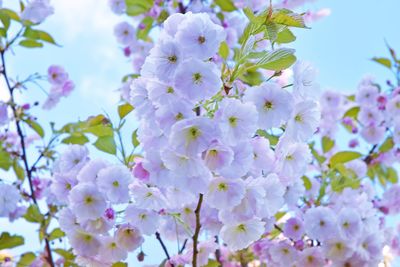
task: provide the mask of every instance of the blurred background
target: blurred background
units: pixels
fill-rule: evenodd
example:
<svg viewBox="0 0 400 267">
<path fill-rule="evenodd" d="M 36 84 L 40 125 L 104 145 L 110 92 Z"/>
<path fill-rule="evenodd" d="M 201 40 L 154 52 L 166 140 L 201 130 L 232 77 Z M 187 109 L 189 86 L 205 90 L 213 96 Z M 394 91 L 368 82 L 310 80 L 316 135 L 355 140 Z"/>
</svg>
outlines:
<svg viewBox="0 0 400 267">
<path fill-rule="evenodd" d="M 19 76 L 24 77 L 36 71 L 45 74 L 49 65 L 54 64 L 65 66 L 76 86 L 71 96 L 62 100 L 55 109 L 50 112 L 37 109 L 38 116 L 49 121 L 57 121 L 58 128 L 68 122 L 87 118 L 88 116 L 106 112 L 112 117 L 116 117 L 116 107 L 120 97 L 117 90 L 124 75 L 132 72 L 131 63 L 124 56 L 113 35 L 113 26 L 125 18 L 117 16 L 110 11 L 106 0 L 52 0 L 56 13 L 47 19 L 41 28 L 50 33 L 61 47 L 47 45 L 43 48 L 31 50 L 16 48 L 15 54 L 7 57 L 8 72 L 11 77 Z M 354 92 L 360 79 L 368 73 L 382 83 L 392 75 L 388 70 L 370 60 L 373 56 L 387 56 L 388 52 L 385 41 L 396 50 L 400 52 L 399 18 L 400 0 L 321 0 L 306 6 L 312 9 L 329 8 L 331 12 L 329 16 L 313 23 L 310 29 L 299 29 L 294 32 L 298 39 L 293 46 L 296 50 L 297 59 L 311 62 L 319 71 L 319 80 L 322 90 L 331 89 L 349 93 Z M 38 245 L 36 227 L 29 228 L 24 221 L 18 221 L 10 225 L 5 219 L 0 219 L 0 231 L 5 228 L 10 232 L 27 236 L 26 245 L 12 251 L 25 251 L 27 246 L 34 250 Z M 145 264 L 159 264 L 163 257 L 159 245 L 154 238 L 143 246 L 143 250 L 147 255 Z M 46 96 L 40 88 L 33 86 L 25 96 L 30 103 L 37 101 L 42 103 Z M 0 100 L 8 100 L 8 93 L 4 85 L 0 83 Z M 129 261 L 129 266 L 138 266 L 134 254 Z M 8 6 L 14 2 L 13 0 L 4 0 L 3 5 Z M 134 127 L 134 120 L 128 122 Z"/>
</svg>

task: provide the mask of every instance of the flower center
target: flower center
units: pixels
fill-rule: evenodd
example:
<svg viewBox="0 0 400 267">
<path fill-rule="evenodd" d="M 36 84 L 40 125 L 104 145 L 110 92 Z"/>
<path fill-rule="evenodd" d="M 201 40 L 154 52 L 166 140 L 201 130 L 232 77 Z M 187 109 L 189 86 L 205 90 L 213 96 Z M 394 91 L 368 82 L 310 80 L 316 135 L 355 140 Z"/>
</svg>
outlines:
<svg viewBox="0 0 400 267">
<path fill-rule="evenodd" d="M 204 36 L 199 36 L 198 39 L 199 44 L 201 44 L 205 43 L 206 40 Z"/>
<path fill-rule="evenodd" d="M 194 83 L 199 84 L 202 82 L 202 75 L 199 73 L 194 73 L 193 75 L 193 79 Z"/>
<path fill-rule="evenodd" d="M 177 56 L 176 55 L 172 55 L 168 57 L 168 61 L 172 63 L 176 63 L 177 61 Z"/>
<path fill-rule="evenodd" d="M 264 104 L 264 109 L 269 110 L 273 108 L 273 103 L 270 101 L 266 101 Z"/>
</svg>

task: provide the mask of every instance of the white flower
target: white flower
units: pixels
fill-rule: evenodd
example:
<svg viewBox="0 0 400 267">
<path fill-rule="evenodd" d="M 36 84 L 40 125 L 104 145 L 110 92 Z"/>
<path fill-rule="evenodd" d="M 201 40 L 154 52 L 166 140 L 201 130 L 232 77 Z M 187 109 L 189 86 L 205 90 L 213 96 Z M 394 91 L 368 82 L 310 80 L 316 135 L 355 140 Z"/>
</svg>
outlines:
<svg viewBox="0 0 400 267">
<path fill-rule="evenodd" d="M 211 97 L 215 95 L 222 87 L 222 83 L 219 72 L 214 63 L 208 62 L 204 62 L 195 58 L 190 58 L 181 63 L 179 67 L 177 68 L 174 80 L 174 86 L 179 94 L 183 96 L 188 100 L 194 102 L 206 99 Z"/>
<path fill-rule="evenodd" d="M 97 236 L 79 229 L 77 229 L 68 235 L 68 238 L 72 247 L 76 253 L 82 256 L 95 256 L 98 252 L 101 245 L 101 244 Z"/>
<path fill-rule="evenodd" d="M 98 175 L 97 184 L 101 192 L 105 193 L 108 199 L 113 203 L 124 203 L 129 201 L 129 193 L 128 186 L 131 182 L 133 178 L 131 173 L 127 167 L 123 165 L 116 165 L 114 166 L 110 166 L 103 169 L 99 171 Z"/>
<path fill-rule="evenodd" d="M 48 0 L 31 0 L 25 8 L 24 10 L 21 14 L 21 19 L 24 20 L 28 20 L 35 24 L 37 24 L 43 22 L 46 18 L 54 13 L 54 8 L 50 5 L 50 1 Z"/>
<path fill-rule="evenodd" d="M 230 98 L 225 98 L 219 105 L 218 111 L 216 113 L 216 117 L 218 125 L 224 138 L 228 144 L 236 144 L 237 142 L 253 136 L 257 128 L 258 114 L 255 107 L 252 103 L 243 103 L 239 100 Z"/>
<path fill-rule="evenodd" d="M 279 84 L 271 83 L 264 83 L 261 85 L 252 87 L 247 90 L 243 99 L 247 102 L 251 102 L 255 104 L 256 107 L 259 114 L 258 123 L 259 128 L 266 129 L 274 127 L 278 127 L 289 119 L 291 113 L 293 109 L 293 98 L 289 92 L 284 89 L 280 88 Z"/>
<path fill-rule="evenodd" d="M 77 145 L 69 145 L 67 149 L 61 155 L 58 162 L 58 171 L 62 173 L 79 171 L 87 162 L 89 160 L 88 155 L 88 150 L 85 146 Z"/>
<path fill-rule="evenodd" d="M 314 132 L 316 131 L 319 124 L 321 115 L 317 101 L 306 100 L 298 103 L 295 105 L 292 116 L 288 122 L 287 127 L 285 133 L 295 140 L 298 141 L 306 141 L 313 136 Z"/>
<path fill-rule="evenodd" d="M 204 60 L 208 59 L 214 56 L 217 52 L 219 48 L 221 42 L 225 39 L 226 35 L 222 27 L 212 22 L 208 14 L 204 13 L 200 13 L 194 14 L 190 13 L 186 15 L 189 17 L 182 21 L 178 28 L 176 35 L 179 44 L 183 46 L 185 53 L 199 59 Z"/>
<path fill-rule="evenodd" d="M 19 192 L 15 186 L 2 183 L 0 183 L 0 217 L 6 217 L 17 208 L 17 204 L 21 198 Z"/>
<path fill-rule="evenodd" d="M 69 195 L 70 207 L 76 216 L 79 221 L 84 221 L 90 219 L 96 219 L 100 217 L 104 212 L 106 208 L 106 202 L 104 198 L 103 194 L 100 193 L 95 185 L 91 183 L 81 183 L 76 186 L 71 190 Z"/>
<path fill-rule="evenodd" d="M 89 161 L 79 172 L 76 179 L 80 182 L 90 182 L 94 183 L 96 182 L 99 171 L 106 167 L 110 165 L 110 163 L 103 159 L 96 159 Z"/>
<path fill-rule="evenodd" d="M 139 247 L 144 241 L 144 240 L 140 232 L 137 228 L 132 226 L 128 224 L 123 224 L 125 225 L 120 225 L 118 229 L 115 234 L 116 236 L 116 240 L 119 247 L 124 249 L 128 251 L 132 251 Z"/>
<path fill-rule="evenodd" d="M 316 69 L 309 63 L 305 62 L 297 62 L 293 68 L 293 84 L 294 92 L 295 96 L 304 99 L 311 97 L 315 98 L 318 94 L 319 85 L 315 81 L 317 73 Z"/>
<path fill-rule="evenodd" d="M 221 177 L 217 177 L 212 179 L 210 184 L 208 190 L 206 197 L 207 203 L 212 207 L 223 210 L 231 210 L 235 206 L 239 204 L 244 196 L 245 190 L 244 182 L 240 179 L 226 179 Z"/>
<path fill-rule="evenodd" d="M 127 259 L 127 252 L 125 249 L 121 248 L 117 241 L 115 237 L 107 236 L 105 236 L 100 239 L 101 243 L 101 248 L 100 246 L 99 253 L 100 259 L 104 259 L 106 261 L 112 262 L 116 262 Z"/>
<path fill-rule="evenodd" d="M 255 217 L 254 219 L 249 220 L 242 222 L 231 224 L 227 224 L 223 226 L 220 232 L 221 237 L 227 245 L 230 250 L 236 251 L 247 247 L 251 244 L 256 241 L 261 237 L 264 232 L 265 223 Z"/>
<path fill-rule="evenodd" d="M 138 208 L 131 204 L 126 208 L 125 214 L 125 218 L 131 225 L 135 225 L 140 231 L 142 233 L 146 235 L 151 235 L 155 233 L 157 229 L 159 222 L 159 216 L 155 211 Z"/>
<path fill-rule="evenodd" d="M 135 29 L 127 22 L 121 22 L 114 27 L 114 33 L 116 37 L 118 42 L 124 45 L 128 45 L 135 40 Z"/>
</svg>

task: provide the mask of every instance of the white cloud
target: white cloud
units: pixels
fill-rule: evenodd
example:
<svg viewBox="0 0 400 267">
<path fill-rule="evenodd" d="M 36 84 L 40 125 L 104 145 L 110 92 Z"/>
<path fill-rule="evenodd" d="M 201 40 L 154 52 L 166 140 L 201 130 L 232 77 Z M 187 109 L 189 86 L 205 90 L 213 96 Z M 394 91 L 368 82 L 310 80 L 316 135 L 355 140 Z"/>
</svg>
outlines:
<svg viewBox="0 0 400 267">
<path fill-rule="evenodd" d="M 63 31 L 63 36 L 67 41 L 71 41 L 83 35 L 89 34 L 108 33 L 112 32 L 113 27 L 120 19 L 110 11 L 106 0 L 53 0 L 52 3 L 55 9 L 55 13 L 50 20 L 54 23 L 56 27 Z"/>
</svg>

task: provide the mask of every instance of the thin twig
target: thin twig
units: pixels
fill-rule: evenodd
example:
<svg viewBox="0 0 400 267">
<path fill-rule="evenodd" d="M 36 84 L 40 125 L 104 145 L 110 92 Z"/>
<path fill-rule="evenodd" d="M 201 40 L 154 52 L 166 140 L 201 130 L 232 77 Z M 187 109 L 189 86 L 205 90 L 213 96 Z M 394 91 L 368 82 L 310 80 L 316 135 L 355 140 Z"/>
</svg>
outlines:
<svg viewBox="0 0 400 267">
<path fill-rule="evenodd" d="M 29 166 L 27 158 L 25 139 L 25 137 L 22 131 L 19 118 L 18 119 L 18 114 L 15 103 L 13 87 L 11 85 L 7 74 L 4 55 L 6 50 L 2 50 L 0 54 L 2 63 L 2 68 L 1 72 L 3 75 L 10 94 L 11 104 L 11 108 L 13 112 L 14 117 L 18 135 L 20 139 L 22 152 L 21 158 L 22 158 L 24 164 L 24 168 L 27 176 L 31 193 L 31 197 L 35 205 L 38 207 L 32 180 L 32 170 Z M 45 237 L 45 242 L 47 254 L 47 260 L 51 267 L 55 267 L 51 251 L 50 243 L 47 237 Z"/>
<path fill-rule="evenodd" d="M 170 256 L 168 252 L 167 248 L 164 243 L 161 237 L 159 232 L 156 232 L 155 234 L 157 239 L 161 245 L 164 252 L 166 256 L 167 260 L 170 260 Z M 175 266 L 171 264 L 172 267 Z"/>
<path fill-rule="evenodd" d="M 199 252 L 198 249 L 197 244 L 198 246 L 198 240 L 201 227 L 200 220 L 200 212 L 203 199 L 203 194 L 199 194 L 199 198 L 197 206 L 195 210 L 196 221 L 196 225 L 194 234 L 192 238 L 193 240 L 193 252 L 192 265 L 193 267 L 197 267 L 197 257 Z"/>
</svg>

